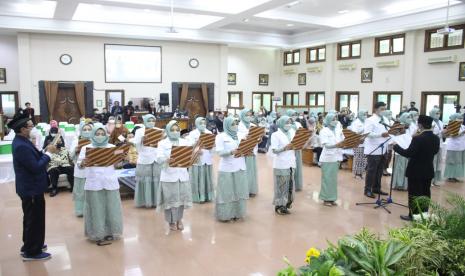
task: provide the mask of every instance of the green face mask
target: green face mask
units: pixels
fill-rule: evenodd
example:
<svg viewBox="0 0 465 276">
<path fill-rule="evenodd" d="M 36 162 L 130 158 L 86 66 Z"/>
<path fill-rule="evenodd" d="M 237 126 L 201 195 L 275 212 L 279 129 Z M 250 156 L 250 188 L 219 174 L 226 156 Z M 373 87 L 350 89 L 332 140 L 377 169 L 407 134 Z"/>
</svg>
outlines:
<svg viewBox="0 0 465 276">
<path fill-rule="evenodd" d="M 108 138 L 105 136 L 95 136 L 94 139 L 97 143 L 102 144 L 100 143 L 106 142 L 104 141 Z"/>
<path fill-rule="evenodd" d="M 155 122 L 147 122 L 146 126 L 148 127 L 146 128 L 154 128 L 155 126 Z"/>
<path fill-rule="evenodd" d="M 84 138 L 90 138 L 92 134 L 92 131 L 86 130 L 88 131 L 82 131 L 81 136 Z"/>
</svg>

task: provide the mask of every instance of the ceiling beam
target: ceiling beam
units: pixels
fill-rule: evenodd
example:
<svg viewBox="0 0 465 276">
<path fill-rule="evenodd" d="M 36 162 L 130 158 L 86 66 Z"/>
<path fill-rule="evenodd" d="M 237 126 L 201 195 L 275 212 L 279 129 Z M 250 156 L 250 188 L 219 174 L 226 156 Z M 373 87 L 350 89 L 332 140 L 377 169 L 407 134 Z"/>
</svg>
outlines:
<svg viewBox="0 0 465 276">
<path fill-rule="evenodd" d="M 74 14 L 79 3 L 79 1 L 75 0 L 58 0 L 57 3 L 54 15 L 55 20 L 56 19 L 67 20 L 71 20 Z"/>
</svg>

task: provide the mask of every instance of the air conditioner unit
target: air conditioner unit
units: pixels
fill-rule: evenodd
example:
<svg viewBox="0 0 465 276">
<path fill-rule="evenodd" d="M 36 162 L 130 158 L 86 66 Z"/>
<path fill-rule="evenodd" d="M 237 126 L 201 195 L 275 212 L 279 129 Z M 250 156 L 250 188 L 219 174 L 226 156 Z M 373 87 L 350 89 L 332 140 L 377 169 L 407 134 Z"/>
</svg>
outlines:
<svg viewBox="0 0 465 276">
<path fill-rule="evenodd" d="M 295 68 L 287 68 L 283 70 L 283 73 L 287 75 L 296 74 L 296 72 L 297 72 Z"/>
<path fill-rule="evenodd" d="M 400 63 L 399 60 L 395 60 L 393 61 L 385 61 L 377 62 L 376 65 L 378 68 L 385 68 L 394 67 L 398 67 Z"/>
<path fill-rule="evenodd" d="M 356 64 L 354 63 L 343 63 L 338 65 L 339 70 L 355 70 L 356 68 Z"/>
<path fill-rule="evenodd" d="M 322 66 L 315 66 L 313 67 L 307 67 L 307 72 L 312 73 L 316 73 L 314 72 L 318 73 L 322 71 Z"/>
<path fill-rule="evenodd" d="M 457 57 L 456 55 L 452 55 L 450 56 L 436 57 L 432 58 L 428 58 L 428 64 L 443 63 L 452 63 L 457 62 Z"/>
</svg>

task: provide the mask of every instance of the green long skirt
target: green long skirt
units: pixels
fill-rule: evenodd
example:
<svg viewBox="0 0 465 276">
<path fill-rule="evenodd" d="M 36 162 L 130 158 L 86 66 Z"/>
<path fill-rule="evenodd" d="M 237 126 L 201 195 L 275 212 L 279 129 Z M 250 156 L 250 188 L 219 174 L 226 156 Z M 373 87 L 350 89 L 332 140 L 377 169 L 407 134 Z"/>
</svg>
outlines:
<svg viewBox="0 0 465 276">
<path fill-rule="evenodd" d="M 444 173 L 444 177 L 447 178 L 461 178 L 465 176 L 465 151 L 453 151 L 449 150 L 447 151 L 446 160 L 446 164 Z"/>
<path fill-rule="evenodd" d="M 302 150 L 297 150 L 295 151 L 296 163 L 296 167 L 294 175 L 295 190 L 297 191 L 301 191 L 303 187 L 302 165 Z"/>
<path fill-rule="evenodd" d="M 245 158 L 246 166 L 247 180 L 248 184 L 249 194 L 254 195 L 256 195 L 258 192 L 257 170 L 256 158 L 255 154 L 251 156 L 246 156 Z"/>
<path fill-rule="evenodd" d="M 158 191 L 157 200 L 157 205 L 159 211 L 183 206 L 185 210 L 192 207 L 192 195 L 191 186 L 188 180 L 183 182 L 178 180 L 177 182 L 166 182 L 160 181 L 160 186 Z"/>
<path fill-rule="evenodd" d="M 319 195 L 319 199 L 325 201 L 336 201 L 338 196 L 337 193 L 337 178 L 339 167 L 339 162 L 321 162 L 321 189 Z"/>
<path fill-rule="evenodd" d="M 122 217 L 122 208 L 119 190 L 103 190 L 95 191 L 85 190 L 84 220 L 85 234 L 90 240 L 95 241 L 101 240 L 108 236 L 113 236 L 115 239 L 122 235 L 123 228 Z"/>
<path fill-rule="evenodd" d="M 159 187 L 161 168 L 158 163 L 155 162 L 151 164 L 137 164 L 136 171 L 136 185 L 134 199 L 136 207 L 142 207 L 151 208 L 156 207 L 157 198 L 157 191 Z"/>
<path fill-rule="evenodd" d="M 212 201 L 213 197 L 212 165 L 208 165 L 204 164 L 199 166 L 195 165 L 189 169 L 191 186 L 192 190 L 192 201 L 198 203 L 203 202 L 207 202 Z"/>
<path fill-rule="evenodd" d="M 82 217 L 83 215 L 84 204 L 85 198 L 84 185 L 85 187 L 85 178 L 75 177 L 74 176 L 73 196 L 75 215 L 78 217 Z"/>
<path fill-rule="evenodd" d="M 406 169 L 408 164 L 408 158 L 396 154 L 395 157 L 394 169 L 392 177 L 393 179 L 393 188 L 396 189 L 403 190 L 407 190 L 408 186 L 408 181 L 406 177 L 405 176 Z"/>
<path fill-rule="evenodd" d="M 294 198 L 294 190 L 293 183 L 291 180 L 291 169 L 273 169 L 274 183 L 274 195 L 273 204 L 276 206 L 285 206 L 289 203 L 292 203 Z"/>
<path fill-rule="evenodd" d="M 442 179 L 441 162 L 442 164 L 442 149 L 440 148 L 438 153 L 434 156 L 433 164 L 434 166 L 434 177 L 432 182 L 435 184 L 441 181 Z"/>
<path fill-rule="evenodd" d="M 249 197 L 249 193 L 247 179 L 247 175 L 246 171 L 240 170 L 236 172 L 223 172 L 219 171 L 218 174 L 217 188 L 215 202 L 215 218 L 221 221 L 227 221 L 236 218 L 243 218 L 246 214 L 246 201 Z"/>
</svg>

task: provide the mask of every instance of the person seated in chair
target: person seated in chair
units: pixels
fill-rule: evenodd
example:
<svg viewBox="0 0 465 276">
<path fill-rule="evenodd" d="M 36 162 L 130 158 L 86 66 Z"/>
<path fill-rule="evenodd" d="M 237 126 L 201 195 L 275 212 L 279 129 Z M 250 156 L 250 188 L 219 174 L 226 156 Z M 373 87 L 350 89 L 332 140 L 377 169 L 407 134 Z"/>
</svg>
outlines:
<svg viewBox="0 0 465 276">
<path fill-rule="evenodd" d="M 60 130 L 56 127 L 51 127 L 49 131 L 49 135 L 46 136 L 44 141 L 42 149 L 44 149 L 51 143 L 52 143 L 59 131 Z M 60 136 L 59 142 L 61 143 L 64 148 L 65 144 L 64 141 L 63 136 Z"/>
<path fill-rule="evenodd" d="M 70 158 L 69 151 L 64 147 L 64 143 L 58 141 L 56 145 L 58 152 L 51 154 L 51 160 L 47 169 L 52 187 L 50 193 L 50 197 L 54 197 L 58 192 L 58 181 L 60 174 L 66 174 L 68 181 L 70 185 L 70 191 L 74 190 L 73 189 L 74 183 L 74 168 Z"/>
</svg>

